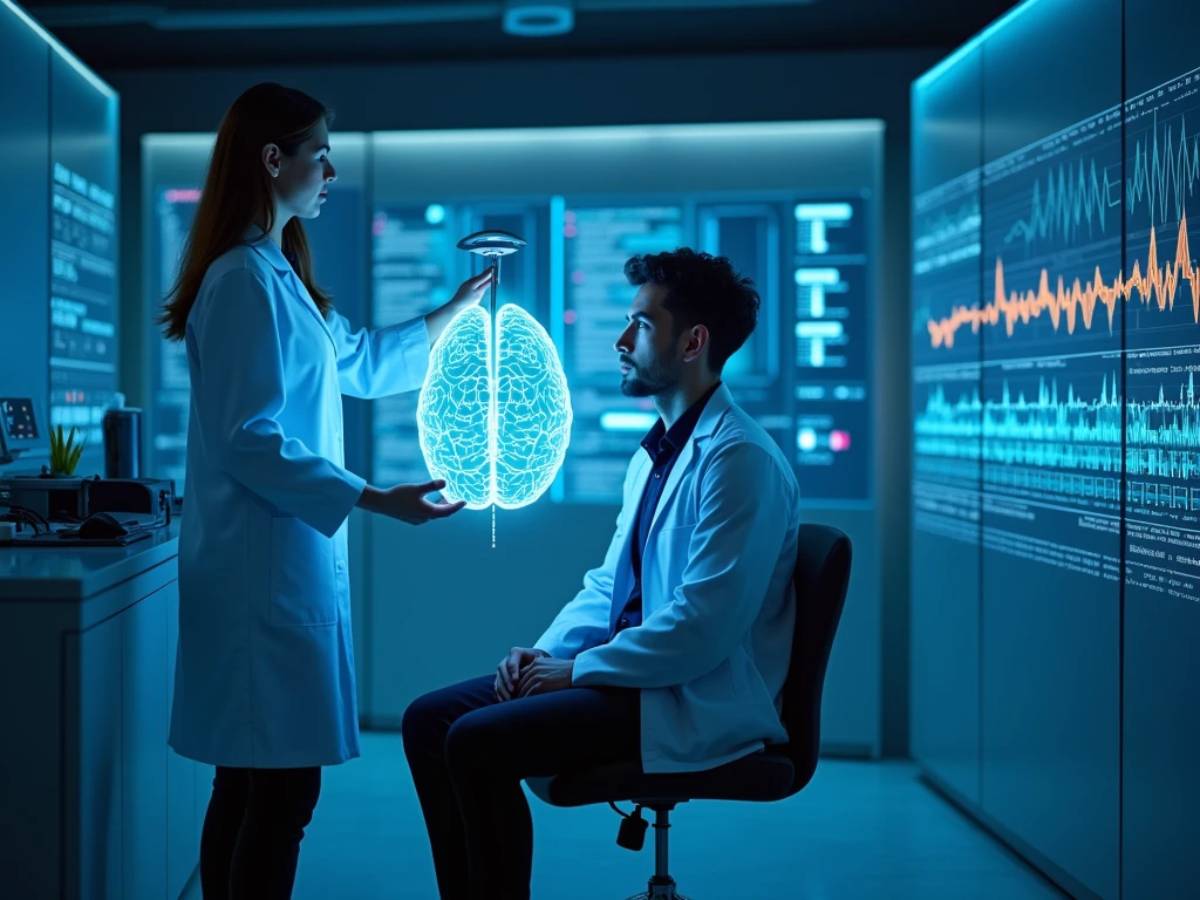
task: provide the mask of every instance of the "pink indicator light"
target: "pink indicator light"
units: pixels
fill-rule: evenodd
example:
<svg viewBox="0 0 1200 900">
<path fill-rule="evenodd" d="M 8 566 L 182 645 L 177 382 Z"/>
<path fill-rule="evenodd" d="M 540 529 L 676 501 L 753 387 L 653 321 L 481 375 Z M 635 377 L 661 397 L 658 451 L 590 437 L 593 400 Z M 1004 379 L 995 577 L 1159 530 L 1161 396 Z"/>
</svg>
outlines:
<svg viewBox="0 0 1200 900">
<path fill-rule="evenodd" d="M 849 449 L 851 444 L 851 438 L 849 432 L 839 430 L 835 430 L 830 433 L 829 440 L 830 449 L 835 452 L 841 452 Z"/>
</svg>

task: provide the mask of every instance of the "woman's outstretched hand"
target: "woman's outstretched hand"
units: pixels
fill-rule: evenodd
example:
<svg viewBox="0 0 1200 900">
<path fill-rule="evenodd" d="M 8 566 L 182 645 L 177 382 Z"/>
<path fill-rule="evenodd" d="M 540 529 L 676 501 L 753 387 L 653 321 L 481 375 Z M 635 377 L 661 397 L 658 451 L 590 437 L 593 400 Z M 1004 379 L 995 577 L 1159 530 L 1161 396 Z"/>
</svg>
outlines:
<svg viewBox="0 0 1200 900">
<path fill-rule="evenodd" d="M 490 286 L 494 273 L 494 268 L 490 267 L 479 274 L 468 279 L 462 283 L 450 301 L 424 316 L 431 346 L 437 340 L 453 318 L 463 309 L 478 304 Z"/>
<path fill-rule="evenodd" d="M 494 267 L 488 267 L 478 274 L 469 278 L 461 284 L 449 303 L 460 307 L 474 305 L 480 302 L 491 283 L 495 271 Z"/>
<path fill-rule="evenodd" d="M 381 514 L 415 525 L 420 525 L 434 519 L 443 519 L 455 514 L 465 506 L 465 500 L 453 503 L 433 502 L 426 499 L 425 495 L 445 488 L 445 481 L 438 479 L 422 484 L 400 484 L 384 489 L 366 486 L 356 505 L 370 512 Z"/>
</svg>

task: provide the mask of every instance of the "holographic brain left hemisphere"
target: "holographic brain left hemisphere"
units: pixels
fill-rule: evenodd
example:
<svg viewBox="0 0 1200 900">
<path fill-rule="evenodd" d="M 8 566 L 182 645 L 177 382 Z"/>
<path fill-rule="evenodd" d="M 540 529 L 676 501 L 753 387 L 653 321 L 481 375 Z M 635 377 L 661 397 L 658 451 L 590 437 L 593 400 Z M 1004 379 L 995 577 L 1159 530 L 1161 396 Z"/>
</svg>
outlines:
<svg viewBox="0 0 1200 900">
<path fill-rule="evenodd" d="M 528 313 L 511 303 L 499 308 L 494 324 L 488 311 L 475 306 L 457 315 L 432 349 L 429 368 L 418 403 L 417 419 L 421 448 L 431 476 L 446 480 L 445 494 L 452 499 L 464 499 L 470 509 L 484 509 L 492 505 L 512 510 L 532 503 L 549 487 L 560 469 L 569 441 L 572 418 L 569 392 L 562 366 L 547 333 Z"/>
</svg>

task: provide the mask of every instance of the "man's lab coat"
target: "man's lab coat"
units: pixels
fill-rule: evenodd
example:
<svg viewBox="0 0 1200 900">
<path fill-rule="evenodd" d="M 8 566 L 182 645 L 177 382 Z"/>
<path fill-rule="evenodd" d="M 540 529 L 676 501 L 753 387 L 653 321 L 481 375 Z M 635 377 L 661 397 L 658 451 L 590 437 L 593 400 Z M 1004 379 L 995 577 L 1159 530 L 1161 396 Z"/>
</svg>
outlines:
<svg viewBox="0 0 1200 900">
<path fill-rule="evenodd" d="M 799 521 L 798 488 L 789 464 L 770 436 L 734 403 L 724 384 L 712 396 L 671 471 L 648 532 L 642 566 L 643 624 L 621 631 L 608 643 L 614 574 L 628 542 L 652 463 L 641 447 L 633 457 L 624 484 L 624 503 L 603 564 L 585 574 L 583 589 L 560 612 L 534 646 L 560 658 L 574 658 L 573 685 L 641 688 L 642 766 L 647 773 L 682 772 L 711 768 L 788 738 L 777 711 L 791 651 L 795 610 L 791 577 L 796 558 Z"/>
</svg>

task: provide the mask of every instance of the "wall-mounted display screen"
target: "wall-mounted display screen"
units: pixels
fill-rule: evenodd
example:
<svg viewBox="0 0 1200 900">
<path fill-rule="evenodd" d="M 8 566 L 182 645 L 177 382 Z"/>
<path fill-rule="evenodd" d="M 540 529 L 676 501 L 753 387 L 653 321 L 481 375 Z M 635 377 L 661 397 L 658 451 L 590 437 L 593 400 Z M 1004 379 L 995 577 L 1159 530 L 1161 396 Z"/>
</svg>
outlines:
<svg viewBox="0 0 1200 900">
<path fill-rule="evenodd" d="M 1191 849 L 1198 834 L 1189 810 L 1200 796 L 1192 762 L 1198 694 L 1193 635 L 1200 620 L 1200 408 L 1195 391 L 1200 359 L 1200 68 L 1188 35 L 1200 26 L 1200 12 L 1190 2 L 1028 1 L 913 85 L 913 642 L 929 657 L 947 650 L 959 692 L 932 663 L 914 663 L 915 752 L 934 771 L 1074 880 L 1070 886 L 1105 896 L 1169 896 L 1200 875 Z"/>
<path fill-rule="evenodd" d="M 376 208 L 372 224 L 374 320 L 379 326 L 426 312 L 445 300 L 472 270 L 473 258 L 455 247 L 459 236 L 481 227 L 514 230 L 526 237 L 527 247 L 504 263 L 500 302 L 518 302 L 543 321 L 558 346 L 571 391 L 575 422 L 566 461 L 550 497 L 567 502 L 618 503 L 631 448 L 658 418 L 650 399 L 622 395 L 615 347 L 636 289 L 624 277 L 624 264 L 632 256 L 689 246 L 728 257 L 739 272 L 753 279 L 761 298 L 758 326 L 745 345 L 728 361 L 723 375 L 738 399 L 776 438 L 794 462 L 806 503 L 865 503 L 871 499 L 869 412 L 870 361 L 868 203 L 863 195 L 836 200 L 762 195 L 718 202 L 687 194 L 668 197 L 593 199 L 554 195 L 519 203 L 502 213 L 495 201 L 426 202 Z M 374 417 L 375 469 L 385 481 L 425 478 L 415 427 L 415 396 L 381 400 Z"/>
<path fill-rule="evenodd" d="M 51 56 L 50 202 L 50 289 L 48 314 L 50 319 L 50 425 L 77 426 L 90 447 L 102 446 L 101 420 L 117 389 L 117 98 L 97 90 L 94 81 L 58 55 Z"/>
<path fill-rule="evenodd" d="M 114 91 L 12 3 L 0 4 L 0 52 L 13 76 L 0 104 L 4 124 L 0 140 L 5 161 L 0 186 L 8 212 L 0 226 L 0 280 L 5 290 L 4 326 L 0 328 L 0 395 L 26 398 L 39 415 L 43 439 L 46 427 L 75 428 L 84 447 L 79 472 L 95 472 L 102 454 L 101 419 L 118 388 L 118 98 Z M 12 463 L 13 471 L 23 475 L 46 461 L 48 444 L 42 440 L 24 448 L 32 453 Z M 27 418 L 22 414 L 8 424 L 19 432 Z"/>
</svg>

